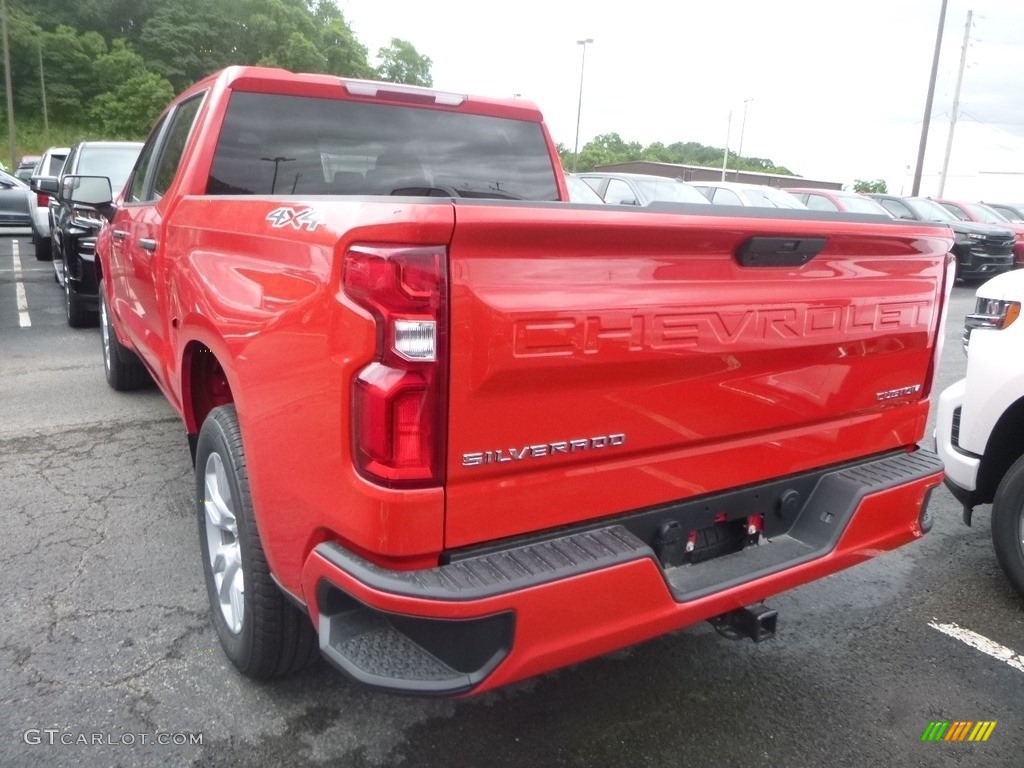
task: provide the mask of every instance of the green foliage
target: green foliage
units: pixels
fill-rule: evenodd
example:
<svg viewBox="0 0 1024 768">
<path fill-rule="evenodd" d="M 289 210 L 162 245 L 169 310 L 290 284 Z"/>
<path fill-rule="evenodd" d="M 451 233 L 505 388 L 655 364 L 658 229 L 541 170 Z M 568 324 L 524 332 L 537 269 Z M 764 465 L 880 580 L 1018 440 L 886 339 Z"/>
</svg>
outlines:
<svg viewBox="0 0 1024 768">
<path fill-rule="evenodd" d="M 119 139 L 137 139 L 145 137 L 157 117 L 174 95 L 174 89 L 170 82 L 161 76 L 150 72 L 143 72 L 129 78 L 116 88 L 96 98 L 89 114 L 90 119 L 98 128 L 104 138 Z"/>
<path fill-rule="evenodd" d="M 366 51 L 333 0 L 7 0 L 18 154 L 38 153 L 58 140 L 67 144 L 75 138 L 144 138 L 157 114 L 174 95 L 206 75 L 230 65 L 263 63 L 303 72 L 321 72 L 366 79 L 375 76 Z M 430 61 L 409 44 L 399 40 L 400 46 L 389 48 L 389 64 L 403 77 L 430 83 Z M 40 79 L 40 54 L 45 82 L 49 138 L 43 132 L 43 89 Z"/>
<path fill-rule="evenodd" d="M 340 76 L 368 79 L 372 77 L 374 73 L 368 62 L 366 47 L 359 43 L 353 32 L 339 12 L 338 17 L 330 20 L 322 27 L 320 35 L 320 49 L 326 59 L 326 72 Z"/>
<path fill-rule="evenodd" d="M 412 44 L 407 41 L 396 38 L 392 38 L 389 46 L 380 48 L 377 54 L 381 61 L 376 70 L 377 77 L 381 80 L 397 83 L 429 87 L 434 84 L 430 70 L 432 63 L 430 58 L 419 53 Z"/>
<path fill-rule="evenodd" d="M 888 192 L 886 180 L 882 179 L 877 179 L 872 181 L 857 179 L 854 183 L 854 190 L 859 193 L 866 194 L 876 193 L 879 194 L 884 194 Z"/>
<path fill-rule="evenodd" d="M 660 142 L 655 142 L 645 147 L 637 142 L 625 142 L 616 132 L 597 136 L 581 148 L 576 165 L 578 171 L 592 170 L 598 166 L 642 160 L 667 163 L 719 168 L 723 161 L 723 149 L 704 145 L 696 142 L 676 142 L 667 146 Z M 771 160 L 762 158 L 738 157 L 730 153 L 728 169 L 787 175 L 794 175 L 787 168 L 775 165 Z M 560 146 L 560 154 L 564 168 L 572 168 L 572 151 Z"/>
</svg>

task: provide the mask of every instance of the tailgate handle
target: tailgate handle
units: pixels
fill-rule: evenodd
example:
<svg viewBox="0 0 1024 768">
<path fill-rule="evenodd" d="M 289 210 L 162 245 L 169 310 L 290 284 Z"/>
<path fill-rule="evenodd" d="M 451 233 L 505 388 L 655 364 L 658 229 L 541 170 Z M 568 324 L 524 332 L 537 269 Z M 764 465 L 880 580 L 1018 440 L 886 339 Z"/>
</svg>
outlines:
<svg viewBox="0 0 1024 768">
<path fill-rule="evenodd" d="M 751 237 L 745 241 L 736 249 L 735 258 L 740 265 L 746 267 L 763 267 L 800 266 L 809 262 L 821 251 L 826 243 L 826 238 L 806 237 L 787 238 L 783 237 Z"/>
</svg>

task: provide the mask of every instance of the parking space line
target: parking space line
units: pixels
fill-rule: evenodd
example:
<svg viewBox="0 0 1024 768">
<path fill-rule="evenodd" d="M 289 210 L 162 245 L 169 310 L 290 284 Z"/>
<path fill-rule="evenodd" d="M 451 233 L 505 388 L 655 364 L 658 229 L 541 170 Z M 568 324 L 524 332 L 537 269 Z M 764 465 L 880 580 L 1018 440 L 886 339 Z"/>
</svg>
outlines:
<svg viewBox="0 0 1024 768">
<path fill-rule="evenodd" d="M 936 618 L 927 625 L 967 645 L 1011 666 L 1019 671 L 1024 672 L 1024 655 L 1018 654 L 1014 651 L 973 631 L 961 627 L 955 623 L 939 623 Z"/>
<path fill-rule="evenodd" d="M 19 252 L 19 243 L 17 239 L 13 239 L 12 244 L 13 264 L 17 301 L 17 305 L 19 316 L 19 326 L 23 328 L 30 327 L 31 323 L 30 317 L 28 311 L 28 305 L 24 285 L 22 281 L 22 271 Z"/>
</svg>

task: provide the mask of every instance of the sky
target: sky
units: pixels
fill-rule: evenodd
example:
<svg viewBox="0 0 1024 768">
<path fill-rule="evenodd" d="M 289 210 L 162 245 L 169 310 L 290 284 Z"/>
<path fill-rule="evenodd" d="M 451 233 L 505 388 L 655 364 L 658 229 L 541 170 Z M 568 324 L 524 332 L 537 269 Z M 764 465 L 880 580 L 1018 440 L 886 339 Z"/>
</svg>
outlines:
<svg viewBox="0 0 1024 768">
<path fill-rule="evenodd" d="M 483 0 L 335 0 L 371 57 L 393 37 L 406 39 L 431 60 L 435 88 L 492 97 L 520 96 L 539 105 L 555 141 L 574 147 L 583 50 L 585 58 L 579 146 L 599 134 L 616 132 L 626 141 L 699 142 L 736 151 L 768 159 L 804 177 L 852 184 L 855 179 L 886 179 L 891 192 L 910 194 L 942 0 L 674 0 L 633 0 L 613 4 L 603 0 L 520 0 L 505 3 Z M 1020 0 L 948 0 L 937 80 L 920 193 L 936 194 L 945 152 L 968 10 L 974 11 L 945 195 L 1024 201 L 1024 3 Z M 589 38 L 595 42 L 582 47 L 576 41 Z"/>
</svg>

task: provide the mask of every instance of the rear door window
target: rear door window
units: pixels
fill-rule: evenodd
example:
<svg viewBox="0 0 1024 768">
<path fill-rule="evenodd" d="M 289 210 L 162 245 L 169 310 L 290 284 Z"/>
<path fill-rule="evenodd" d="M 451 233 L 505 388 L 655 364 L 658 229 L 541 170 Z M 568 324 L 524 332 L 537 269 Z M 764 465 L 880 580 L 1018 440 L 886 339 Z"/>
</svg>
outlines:
<svg viewBox="0 0 1024 768">
<path fill-rule="evenodd" d="M 558 199 L 555 170 L 539 123 L 433 109 L 284 95 L 235 92 L 231 97 L 218 142 L 207 188 L 208 194 L 309 195 L 416 195 L 554 201 Z"/>
</svg>

